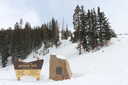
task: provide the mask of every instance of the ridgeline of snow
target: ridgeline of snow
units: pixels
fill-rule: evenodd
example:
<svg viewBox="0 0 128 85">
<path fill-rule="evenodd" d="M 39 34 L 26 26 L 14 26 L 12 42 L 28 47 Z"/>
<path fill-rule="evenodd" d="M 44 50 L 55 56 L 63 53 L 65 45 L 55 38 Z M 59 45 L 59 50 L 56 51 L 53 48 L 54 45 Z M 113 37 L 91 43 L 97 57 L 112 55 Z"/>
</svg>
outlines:
<svg viewBox="0 0 128 85">
<path fill-rule="evenodd" d="M 117 39 L 112 39 L 111 45 L 107 47 L 105 47 L 98 51 L 94 52 L 86 53 L 79 56 L 76 48 L 77 46 L 77 44 L 72 44 L 70 41 L 66 40 L 61 41 L 62 43 L 58 48 L 52 47 L 54 48 L 50 48 L 50 53 L 45 56 L 41 55 L 39 56 L 44 59 L 44 63 L 41 74 L 41 80 L 39 81 L 35 81 L 37 80 L 31 77 L 24 77 L 20 80 L 22 81 L 17 81 L 15 76 L 15 72 L 12 65 L 5 68 L 1 68 L 0 71 L 0 85 L 128 85 L 128 53 L 128 38 L 115 38 Z M 48 79 L 49 69 L 49 57 L 51 53 L 55 53 L 59 55 L 62 55 L 67 58 L 67 59 L 70 63 L 70 66 L 73 73 L 71 80 L 57 81 L 50 80 Z M 33 54 L 29 55 L 29 59 L 27 60 L 33 60 L 32 55 Z M 40 50 L 43 48 L 39 49 Z"/>
</svg>

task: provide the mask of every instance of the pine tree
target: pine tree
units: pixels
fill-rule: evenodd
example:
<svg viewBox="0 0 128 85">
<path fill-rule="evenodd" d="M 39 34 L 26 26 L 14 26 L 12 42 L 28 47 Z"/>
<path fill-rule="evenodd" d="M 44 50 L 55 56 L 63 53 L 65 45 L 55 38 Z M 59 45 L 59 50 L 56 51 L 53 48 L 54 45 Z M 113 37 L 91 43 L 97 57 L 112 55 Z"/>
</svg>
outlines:
<svg viewBox="0 0 128 85">
<path fill-rule="evenodd" d="M 100 12 L 100 8 L 98 6 L 98 16 L 99 26 L 100 24 L 99 29 L 100 27 L 99 32 L 100 32 L 99 35 L 100 42 L 101 46 L 105 44 L 103 43 L 105 43 L 111 39 L 113 37 L 116 37 L 116 35 L 112 29 L 110 29 L 110 25 L 107 18 L 104 13 L 105 12 Z M 113 36 L 113 35 L 114 35 L 115 36 Z"/>
<path fill-rule="evenodd" d="M 82 5 L 81 9 L 80 18 L 80 24 L 79 29 L 80 27 L 79 32 L 79 37 L 80 37 L 79 41 L 80 39 L 78 47 L 79 51 L 79 54 L 81 54 L 81 51 L 83 47 L 85 50 L 85 46 L 86 47 L 84 43 L 87 42 L 86 37 L 85 39 L 86 35 L 86 28 L 85 27 L 86 23 L 86 19 L 84 9 Z"/>
<path fill-rule="evenodd" d="M 66 26 L 66 30 L 62 29 L 61 33 L 61 37 L 62 39 L 66 39 L 66 40 L 71 36 L 71 32 L 69 31 L 68 26 Z"/>
<path fill-rule="evenodd" d="M 64 27 L 61 31 L 61 39 L 64 40 L 65 38 L 65 32 Z"/>
<path fill-rule="evenodd" d="M 91 43 L 91 48 L 92 50 L 95 49 L 96 45 L 97 47 L 97 18 L 96 13 L 94 7 L 91 11 L 91 22 L 92 26 L 91 27 L 91 31 L 90 29 L 91 33 L 90 36 L 91 40 L 90 45 Z"/>
<path fill-rule="evenodd" d="M 67 40 L 70 36 L 71 38 L 71 32 L 68 27 L 68 24 L 66 27 L 66 32 L 65 36 L 66 34 L 66 38 Z"/>
<path fill-rule="evenodd" d="M 78 29 L 79 31 L 80 20 L 80 16 L 81 10 L 79 6 L 80 5 L 77 5 L 74 11 L 73 20 L 74 29 L 77 30 Z"/>
<path fill-rule="evenodd" d="M 58 46 L 59 38 L 59 31 L 58 22 L 53 18 L 51 22 L 51 28 L 52 40 L 53 44 L 57 47 Z"/>
<path fill-rule="evenodd" d="M 73 23 L 75 31 L 74 34 L 74 42 L 77 42 L 79 40 L 80 36 L 79 37 L 80 25 L 80 20 L 81 8 L 80 9 L 79 5 L 77 5 L 74 11 L 73 18 Z"/>
</svg>

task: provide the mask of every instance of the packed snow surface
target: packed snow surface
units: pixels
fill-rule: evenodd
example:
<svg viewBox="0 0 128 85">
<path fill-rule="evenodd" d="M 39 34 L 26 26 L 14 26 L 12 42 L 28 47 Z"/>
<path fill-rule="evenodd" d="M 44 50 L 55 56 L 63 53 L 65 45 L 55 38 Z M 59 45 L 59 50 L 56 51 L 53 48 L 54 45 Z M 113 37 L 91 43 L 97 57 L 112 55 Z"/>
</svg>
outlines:
<svg viewBox="0 0 128 85">
<path fill-rule="evenodd" d="M 62 43 L 58 48 L 52 47 L 54 48 L 50 48 L 50 52 L 46 56 L 40 55 L 40 57 L 44 59 L 44 63 L 41 74 L 41 80 L 38 81 L 37 82 L 35 78 L 31 77 L 24 77 L 19 81 L 17 81 L 15 75 L 15 71 L 13 65 L 11 65 L 5 68 L 0 68 L 0 85 L 128 85 L 128 38 L 126 37 L 113 39 L 110 45 L 99 50 L 99 51 L 87 53 L 81 54 L 83 55 L 78 55 L 78 52 L 76 48 L 77 46 L 77 44 L 72 44 L 70 41 L 66 40 L 61 41 Z M 48 79 L 49 75 L 49 56 L 53 53 L 57 53 L 55 54 L 63 55 L 69 61 L 70 65 L 73 75 L 71 79 L 70 80 L 56 81 L 50 80 Z M 33 60 L 32 54 L 30 54 L 28 59 L 29 61 Z"/>
</svg>

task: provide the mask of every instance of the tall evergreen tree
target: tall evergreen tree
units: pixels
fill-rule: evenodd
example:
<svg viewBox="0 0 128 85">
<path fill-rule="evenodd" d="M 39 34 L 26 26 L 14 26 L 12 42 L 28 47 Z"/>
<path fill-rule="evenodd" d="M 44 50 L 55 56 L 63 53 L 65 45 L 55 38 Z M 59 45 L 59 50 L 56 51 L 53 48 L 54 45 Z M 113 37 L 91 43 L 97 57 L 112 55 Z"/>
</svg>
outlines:
<svg viewBox="0 0 128 85">
<path fill-rule="evenodd" d="M 80 36 L 79 37 L 80 25 L 81 21 L 80 20 L 81 9 L 79 5 L 77 5 L 74 11 L 73 18 L 73 23 L 75 31 L 74 34 L 74 42 L 77 42 L 79 40 Z"/>
<path fill-rule="evenodd" d="M 51 22 L 51 29 L 50 27 L 51 31 L 51 35 L 53 44 L 57 47 L 58 46 L 59 38 L 59 31 L 58 22 L 53 18 Z"/>
</svg>

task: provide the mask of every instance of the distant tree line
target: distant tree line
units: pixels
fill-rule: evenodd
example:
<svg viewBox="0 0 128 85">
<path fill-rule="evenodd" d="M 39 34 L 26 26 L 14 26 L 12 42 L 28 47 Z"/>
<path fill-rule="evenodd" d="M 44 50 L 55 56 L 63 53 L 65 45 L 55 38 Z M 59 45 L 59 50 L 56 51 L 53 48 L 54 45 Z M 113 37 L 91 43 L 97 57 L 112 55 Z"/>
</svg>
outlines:
<svg viewBox="0 0 128 85">
<path fill-rule="evenodd" d="M 2 67 L 5 67 L 7 64 L 7 58 L 10 56 L 12 56 L 13 60 L 16 57 L 24 59 L 26 58 L 28 54 L 29 54 L 33 51 L 35 51 L 41 47 L 43 42 L 44 46 L 45 50 L 46 49 L 54 45 L 57 47 L 59 44 L 59 28 L 58 23 L 54 18 L 47 24 L 42 24 L 42 26 L 38 27 L 31 27 L 31 24 L 27 22 L 23 28 L 22 24 L 23 20 L 21 19 L 19 23 L 18 22 L 15 24 L 13 30 L 12 28 L 6 29 L 8 30 L 2 29 L 0 31 L 0 54 L 2 57 Z"/>
<path fill-rule="evenodd" d="M 116 35 L 112 29 L 111 30 L 110 24 L 107 17 L 106 18 L 105 13 L 100 10 L 100 7 L 97 8 L 97 10 L 93 9 L 85 11 L 84 6 L 79 7 L 81 6 L 77 5 L 74 11 L 73 17 L 73 21 L 74 29 L 75 29 L 74 36 L 72 40 L 74 42 L 78 42 L 79 44 L 78 43 L 79 54 L 81 54 L 81 50 L 83 49 L 88 52 L 95 49 L 95 48 L 104 46 L 105 45 L 109 42 L 112 37 L 116 37 Z"/>
</svg>

